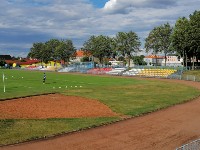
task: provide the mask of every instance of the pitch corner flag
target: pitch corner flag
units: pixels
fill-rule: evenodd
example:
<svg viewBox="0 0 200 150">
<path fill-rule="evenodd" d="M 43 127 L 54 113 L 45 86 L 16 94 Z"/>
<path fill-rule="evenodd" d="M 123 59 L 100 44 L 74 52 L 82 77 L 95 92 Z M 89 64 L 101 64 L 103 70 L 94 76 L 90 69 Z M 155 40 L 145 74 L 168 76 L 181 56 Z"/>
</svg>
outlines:
<svg viewBox="0 0 200 150">
<path fill-rule="evenodd" d="M 3 79 L 4 89 L 4 93 L 5 91 L 5 76 L 3 72 Z"/>
</svg>

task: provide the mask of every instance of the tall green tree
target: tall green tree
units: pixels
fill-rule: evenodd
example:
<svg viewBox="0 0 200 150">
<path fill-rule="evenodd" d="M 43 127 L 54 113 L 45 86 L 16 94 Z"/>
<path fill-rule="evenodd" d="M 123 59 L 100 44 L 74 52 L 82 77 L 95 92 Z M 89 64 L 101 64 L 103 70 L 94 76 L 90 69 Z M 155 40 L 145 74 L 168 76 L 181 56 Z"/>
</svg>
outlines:
<svg viewBox="0 0 200 150">
<path fill-rule="evenodd" d="M 135 65 L 147 65 L 147 64 L 144 60 L 145 56 L 143 55 L 139 55 L 141 56 L 133 56 L 133 58 L 132 58 Z"/>
<path fill-rule="evenodd" d="M 31 57 L 36 58 L 40 60 L 42 61 L 40 62 L 44 62 L 47 63 L 49 61 L 54 59 L 55 57 L 55 51 L 56 47 L 60 44 L 59 40 L 55 39 L 52 39 L 44 43 L 41 42 L 37 43 L 33 43 L 33 45 L 30 50 L 30 52 L 29 52 L 27 57 Z"/>
<path fill-rule="evenodd" d="M 165 67 L 166 65 L 166 58 L 167 54 L 171 51 L 170 47 L 171 41 L 170 42 L 170 37 L 172 33 L 172 28 L 169 23 L 166 23 L 166 24 L 156 27 L 150 32 L 148 36 L 145 40 L 145 47 L 147 52 L 149 52 L 151 49 L 156 54 L 159 52 L 163 52 L 165 56 Z"/>
<path fill-rule="evenodd" d="M 56 59 L 61 60 L 65 61 L 64 62 L 64 65 L 66 61 L 68 63 L 70 60 L 70 58 L 74 57 L 76 50 L 74 46 L 73 47 L 73 42 L 70 40 L 62 40 L 57 47 L 56 46 L 55 53 Z"/>
<path fill-rule="evenodd" d="M 170 45 L 171 45 L 171 41 L 170 38 L 173 30 L 169 23 L 167 23 L 165 24 L 160 26 L 159 29 L 159 37 L 158 37 L 160 41 L 160 46 L 159 51 L 163 52 L 165 57 L 165 65 L 166 67 L 167 54 L 171 52 Z"/>
<path fill-rule="evenodd" d="M 129 32 L 118 32 L 115 38 L 115 49 L 118 53 L 120 55 L 124 57 L 125 58 L 127 58 L 128 63 L 128 67 L 130 67 L 130 61 L 134 53 L 136 53 L 140 51 L 140 49 L 139 49 L 141 45 L 141 43 L 138 36 L 135 32 L 131 31 Z"/>
<path fill-rule="evenodd" d="M 175 26 L 172 33 L 171 38 L 171 47 L 176 53 L 182 57 L 183 57 L 183 66 L 186 66 L 187 68 L 187 63 L 189 51 L 190 51 L 190 47 L 188 43 L 189 37 L 189 20 L 187 18 L 183 17 L 181 18 L 180 18 L 176 21 Z"/>
<path fill-rule="evenodd" d="M 109 58 L 111 56 L 112 52 L 112 38 L 111 38 L 107 36 L 99 35 L 101 36 L 92 36 L 83 44 L 83 48 L 82 48 L 85 52 L 90 54 L 94 57 L 98 58 L 100 63 L 101 64 L 105 63 L 103 62 L 104 58 Z"/>
<path fill-rule="evenodd" d="M 200 59 L 200 18 L 200 11 L 196 11 L 191 15 L 189 17 L 189 19 L 188 19 L 184 17 L 180 18 L 176 21 L 175 28 L 174 27 L 173 33 L 171 37 L 172 47 L 175 51 L 183 57 L 183 65 L 187 67 L 188 66 L 187 62 L 192 60 L 193 59 L 192 69 L 194 69 L 194 62 L 195 58 L 198 62 L 198 59 Z"/>
<path fill-rule="evenodd" d="M 200 57 L 200 11 L 196 11 L 191 15 L 188 17 L 190 18 L 189 25 L 189 37 L 188 42 L 190 49 L 190 53 L 193 60 L 192 70 L 193 68 L 194 70 L 194 62 L 195 58 L 197 61 Z"/>
<path fill-rule="evenodd" d="M 30 48 L 30 52 L 29 52 L 27 57 L 31 58 L 29 57 L 35 58 L 40 60 L 44 59 L 42 57 L 42 52 L 43 52 L 45 48 L 45 44 L 41 42 L 37 43 L 33 43 L 33 46 Z"/>
<path fill-rule="evenodd" d="M 27 57 L 31 57 L 36 58 L 46 63 L 51 60 L 63 60 L 65 62 L 69 62 L 70 58 L 73 57 L 74 57 L 76 49 L 75 48 L 73 45 L 73 42 L 70 40 L 65 40 L 67 41 L 61 40 L 62 41 L 55 39 L 50 39 L 50 40 L 44 43 L 40 42 L 41 43 L 33 43 L 33 46 L 31 48 L 29 53 Z"/>
<path fill-rule="evenodd" d="M 155 55 L 155 57 L 160 50 L 159 49 L 159 39 L 157 38 L 158 36 L 158 32 L 159 28 L 158 27 L 154 27 L 153 30 L 151 30 L 148 36 L 145 40 L 145 46 L 146 52 L 153 51 L 153 52 Z M 157 64 L 157 58 L 156 60 L 156 66 Z"/>
<path fill-rule="evenodd" d="M 50 39 L 49 41 L 45 42 L 45 47 L 46 45 L 45 52 L 48 56 L 49 59 L 46 60 L 49 61 L 53 59 L 53 60 L 56 59 L 57 55 L 56 57 L 56 51 L 55 53 L 56 49 L 56 46 L 57 48 L 60 44 L 60 41 L 57 39 Z"/>
</svg>

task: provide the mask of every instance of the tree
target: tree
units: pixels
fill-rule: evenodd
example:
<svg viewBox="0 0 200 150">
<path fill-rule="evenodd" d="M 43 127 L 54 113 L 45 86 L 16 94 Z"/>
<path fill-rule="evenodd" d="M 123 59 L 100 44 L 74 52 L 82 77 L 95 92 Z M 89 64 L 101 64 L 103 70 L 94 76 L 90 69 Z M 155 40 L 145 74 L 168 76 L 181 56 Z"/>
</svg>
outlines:
<svg viewBox="0 0 200 150">
<path fill-rule="evenodd" d="M 191 16 L 190 14 L 189 19 L 185 18 L 186 17 L 179 18 L 176 22 L 175 27 L 173 31 L 173 33 L 171 37 L 171 43 L 172 43 L 171 47 L 179 54 L 183 57 L 183 65 L 187 67 L 188 66 L 187 61 L 193 59 L 192 69 L 194 69 L 194 59 L 198 60 L 200 57 L 200 41 L 199 43 L 200 35 L 200 11 L 195 11 Z"/>
<path fill-rule="evenodd" d="M 112 52 L 112 39 L 110 37 L 101 35 L 99 36 L 91 36 L 88 41 L 87 41 L 83 44 L 83 48 L 82 48 L 85 52 L 90 54 L 95 57 L 99 59 L 100 64 L 101 64 L 105 63 L 103 62 L 103 58 L 109 58 L 111 56 Z"/>
<path fill-rule="evenodd" d="M 130 67 L 130 60 L 133 55 L 133 53 L 136 53 L 140 51 L 139 48 L 141 45 L 141 41 L 140 43 L 138 35 L 135 32 L 131 31 L 130 32 L 126 33 L 128 32 L 118 32 L 115 38 L 115 49 L 119 54 L 120 55 L 127 58 L 128 60 L 128 67 Z"/>
<path fill-rule="evenodd" d="M 31 58 L 29 57 L 35 58 L 40 60 L 44 59 L 42 57 L 42 52 L 43 52 L 45 48 L 45 44 L 41 42 L 37 43 L 33 43 L 33 45 L 30 50 L 30 52 L 29 52 L 27 57 L 28 57 Z"/>
<path fill-rule="evenodd" d="M 50 43 L 46 42 L 47 43 L 38 42 L 40 43 L 33 43 L 33 46 L 31 48 L 30 52 L 29 52 L 27 57 L 30 57 L 38 59 L 42 62 L 48 63 L 47 62 L 52 59 L 53 55 L 52 48 L 51 50 Z"/>
<path fill-rule="evenodd" d="M 64 62 L 68 62 L 71 57 L 75 57 L 74 56 L 76 50 L 74 46 L 73 47 L 73 42 L 70 40 L 65 40 L 67 41 L 62 40 L 60 41 L 56 39 L 52 39 L 44 43 L 40 42 L 41 43 L 33 43 L 33 45 L 27 57 L 37 58 L 38 59 L 42 61 L 40 62 L 44 62 L 46 63 L 51 60 L 63 60 Z"/>
<path fill-rule="evenodd" d="M 151 30 L 148 36 L 145 40 L 145 44 L 146 52 L 148 52 L 152 50 L 155 55 L 156 56 L 159 51 L 159 39 L 157 37 L 158 35 L 157 30 L 158 32 L 158 27 L 156 27 L 152 30 Z M 157 64 L 157 56 L 156 58 L 156 66 Z"/>
<path fill-rule="evenodd" d="M 81 62 L 87 62 L 91 61 L 89 57 L 87 56 L 83 56 L 85 57 L 81 58 Z"/>
<path fill-rule="evenodd" d="M 141 56 L 133 56 L 132 58 L 135 65 L 146 65 L 148 64 L 144 61 L 144 57 L 146 56 L 143 55 L 139 55 Z"/>
<path fill-rule="evenodd" d="M 160 46 L 159 50 L 160 49 L 159 51 L 163 52 L 165 57 L 165 65 L 166 67 L 166 63 L 167 57 L 166 57 L 169 52 L 171 52 L 170 47 L 171 42 L 170 38 L 172 33 L 172 29 L 169 24 L 168 22 L 167 24 L 161 25 L 159 28 L 159 35 L 158 37 L 160 41 Z"/>
<path fill-rule="evenodd" d="M 65 62 L 69 62 L 70 58 L 73 57 L 74 57 L 76 50 L 74 46 L 73 47 L 73 42 L 70 40 L 63 41 L 65 40 L 61 41 L 57 47 L 55 49 L 55 53 L 56 59 L 61 60 L 65 61 L 64 62 L 65 65 Z"/>
<path fill-rule="evenodd" d="M 155 54 L 155 55 L 159 52 L 163 52 L 165 56 L 165 67 L 166 65 L 166 57 L 168 52 L 169 54 L 170 50 L 170 46 L 171 40 L 170 42 L 170 37 L 172 33 L 172 29 L 169 24 L 169 23 L 162 25 L 154 28 L 149 34 L 147 38 L 145 40 L 145 44 L 146 52 L 148 52 L 152 49 Z M 156 62 L 157 64 L 157 61 Z"/>
<path fill-rule="evenodd" d="M 44 47 L 42 51 L 41 50 L 41 54 L 42 60 L 41 58 L 42 62 L 47 63 L 49 62 L 47 61 L 53 60 L 53 55 L 51 51 L 47 45 L 45 44 L 44 43 Z"/>
<path fill-rule="evenodd" d="M 190 18 L 189 25 L 189 37 L 188 42 L 190 49 L 190 53 L 193 60 L 192 70 L 193 68 L 194 70 L 194 59 L 198 60 L 200 57 L 200 11 L 196 11 L 191 15 L 188 17 Z"/>
<path fill-rule="evenodd" d="M 187 62 L 189 50 L 188 40 L 189 38 L 189 20 L 187 18 L 183 17 L 177 20 L 171 36 L 171 46 L 174 51 L 182 57 L 183 57 L 183 66 L 185 66 L 185 64 L 187 68 L 187 63 Z"/>
<path fill-rule="evenodd" d="M 51 60 L 56 60 L 56 56 L 57 58 L 56 53 L 57 52 L 55 52 L 57 47 L 60 45 L 60 41 L 56 39 L 50 39 L 49 41 L 45 42 L 45 51 L 44 51 L 48 57 L 48 59 L 45 59 L 47 62 Z"/>
<path fill-rule="evenodd" d="M 0 65 L 1 67 L 5 66 L 6 62 L 4 61 L 6 60 L 0 59 Z"/>
</svg>

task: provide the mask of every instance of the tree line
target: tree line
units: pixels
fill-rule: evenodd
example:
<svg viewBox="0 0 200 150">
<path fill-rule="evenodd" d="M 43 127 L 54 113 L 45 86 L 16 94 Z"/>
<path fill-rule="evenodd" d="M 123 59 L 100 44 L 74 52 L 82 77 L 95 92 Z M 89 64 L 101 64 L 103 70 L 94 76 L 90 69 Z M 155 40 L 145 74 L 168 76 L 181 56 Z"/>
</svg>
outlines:
<svg viewBox="0 0 200 150">
<path fill-rule="evenodd" d="M 27 57 L 30 58 L 35 58 L 40 60 L 43 62 L 47 63 L 47 62 L 52 60 L 54 61 L 61 60 L 65 62 L 69 62 L 71 57 L 72 58 L 76 56 L 75 55 L 76 50 L 74 46 L 72 41 L 70 40 L 64 40 L 52 39 L 48 41 L 43 43 L 44 42 L 33 43 L 33 45 L 30 50 Z"/>
<path fill-rule="evenodd" d="M 183 57 L 184 61 L 183 60 L 183 65 L 187 67 L 188 65 L 188 59 L 191 65 L 191 60 L 193 60 L 192 66 L 194 69 L 194 60 L 196 59 L 197 61 L 200 60 L 200 11 L 195 11 L 193 14 L 189 15 L 189 18 L 183 17 L 182 17 L 177 20 L 171 36 L 171 43 L 170 48 L 173 50 L 182 57 Z"/>
<path fill-rule="evenodd" d="M 200 60 L 200 11 L 195 11 L 193 14 L 189 15 L 189 18 L 184 17 L 180 17 L 176 22 L 174 28 L 170 27 L 169 23 L 156 27 L 150 32 L 148 36 L 145 40 L 145 47 L 147 52 L 151 50 L 153 50 L 154 54 L 156 54 L 159 52 L 163 52 L 165 55 L 165 64 L 166 62 L 166 55 L 169 53 L 174 53 L 182 57 L 183 59 L 183 66 L 188 66 L 189 61 L 191 66 L 191 59 L 192 61 L 192 68 L 194 68 L 194 62 Z"/>
<path fill-rule="evenodd" d="M 193 61 L 192 65 L 194 68 L 194 61 L 196 58 L 197 62 L 200 58 L 200 11 L 196 11 L 192 14 L 190 14 L 188 18 L 184 17 L 180 17 L 176 22 L 174 27 L 171 27 L 169 23 L 163 24 L 152 29 L 145 40 L 144 47 L 147 52 L 152 52 L 156 55 L 160 52 L 165 55 L 165 66 L 166 64 L 166 56 L 171 53 L 175 54 L 183 58 L 183 65 L 187 67 L 188 65 L 188 60 L 190 63 L 192 59 Z M 116 58 L 125 62 L 130 66 L 130 60 L 143 63 L 139 59 L 144 57 L 138 57 L 133 55 L 141 51 L 140 48 L 141 44 L 140 39 L 136 33 L 132 31 L 127 32 L 118 32 L 115 37 L 103 36 L 105 35 L 92 36 L 86 41 L 84 43 L 82 49 L 86 55 L 91 55 L 96 58 L 98 58 L 100 64 L 105 64 L 109 58 Z M 63 60 L 67 63 L 71 58 L 75 57 L 76 50 L 71 40 L 62 40 L 52 39 L 44 43 L 34 43 L 27 57 L 33 57 L 41 60 L 45 62 L 49 61 L 50 59 L 57 60 Z"/>
</svg>

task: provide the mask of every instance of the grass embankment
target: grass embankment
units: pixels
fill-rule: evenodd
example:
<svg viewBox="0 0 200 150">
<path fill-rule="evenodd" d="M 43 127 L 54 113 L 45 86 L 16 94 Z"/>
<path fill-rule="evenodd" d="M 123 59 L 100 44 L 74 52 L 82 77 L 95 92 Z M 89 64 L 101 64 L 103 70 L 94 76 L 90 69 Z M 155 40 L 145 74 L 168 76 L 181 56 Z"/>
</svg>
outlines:
<svg viewBox="0 0 200 150">
<path fill-rule="evenodd" d="M 182 79 L 186 80 L 190 80 L 200 82 L 200 70 L 189 70 L 191 71 L 187 71 L 183 72 Z"/>
<path fill-rule="evenodd" d="M 0 120 L 0 145 L 10 144 L 13 143 L 30 140 L 36 139 L 48 136 L 54 135 L 59 133 L 63 133 L 71 131 L 83 129 L 88 127 L 101 125 L 102 123 L 109 122 L 119 119 L 117 118 L 73 118 L 69 119 L 44 119 L 40 120 L 28 119 L 30 120 L 22 119 L 12 119 Z"/>
<path fill-rule="evenodd" d="M 200 78 L 200 70 L 191 70 L 189 71 L 185 71 L 183 75 L 192 75 L 196 76 Z"/>
<path fill-rule="evenodd" d="M 6 93 L 3 92 L 3 83 L 0 81 L 0 99 L 33 95 L 45 93 L 58 92 L 67 95 L 72 95 L 85 97 L 99 100 L 100 101 L 108 106 L 114 111 L 123 115 L 134 116 L 149 112 L 189 100 L 199 95 L 199 90 L 180 84 L 176 84 L 157 81 L 138 80 L 131 78 L 122 78 L 79 75 L 62 74 L 47 72 L 47 79 L 46 84 L 42 84 L 43 73 L 41 72 L 22 71 L 14 70 L 3 70 L 7 79 L 5 80 L 6 88 Z M 41 120 L 25 119 L 5 119 L 0 121 L 0 145 L 18 142 L 28 139 L 33 139 L 63 132 L 73 131 L 74 130 L 109 122 L 119 119 L 111 117 L 112 118 L 96 118 L 58 119 L 45 119 Z"/>
</svg>

